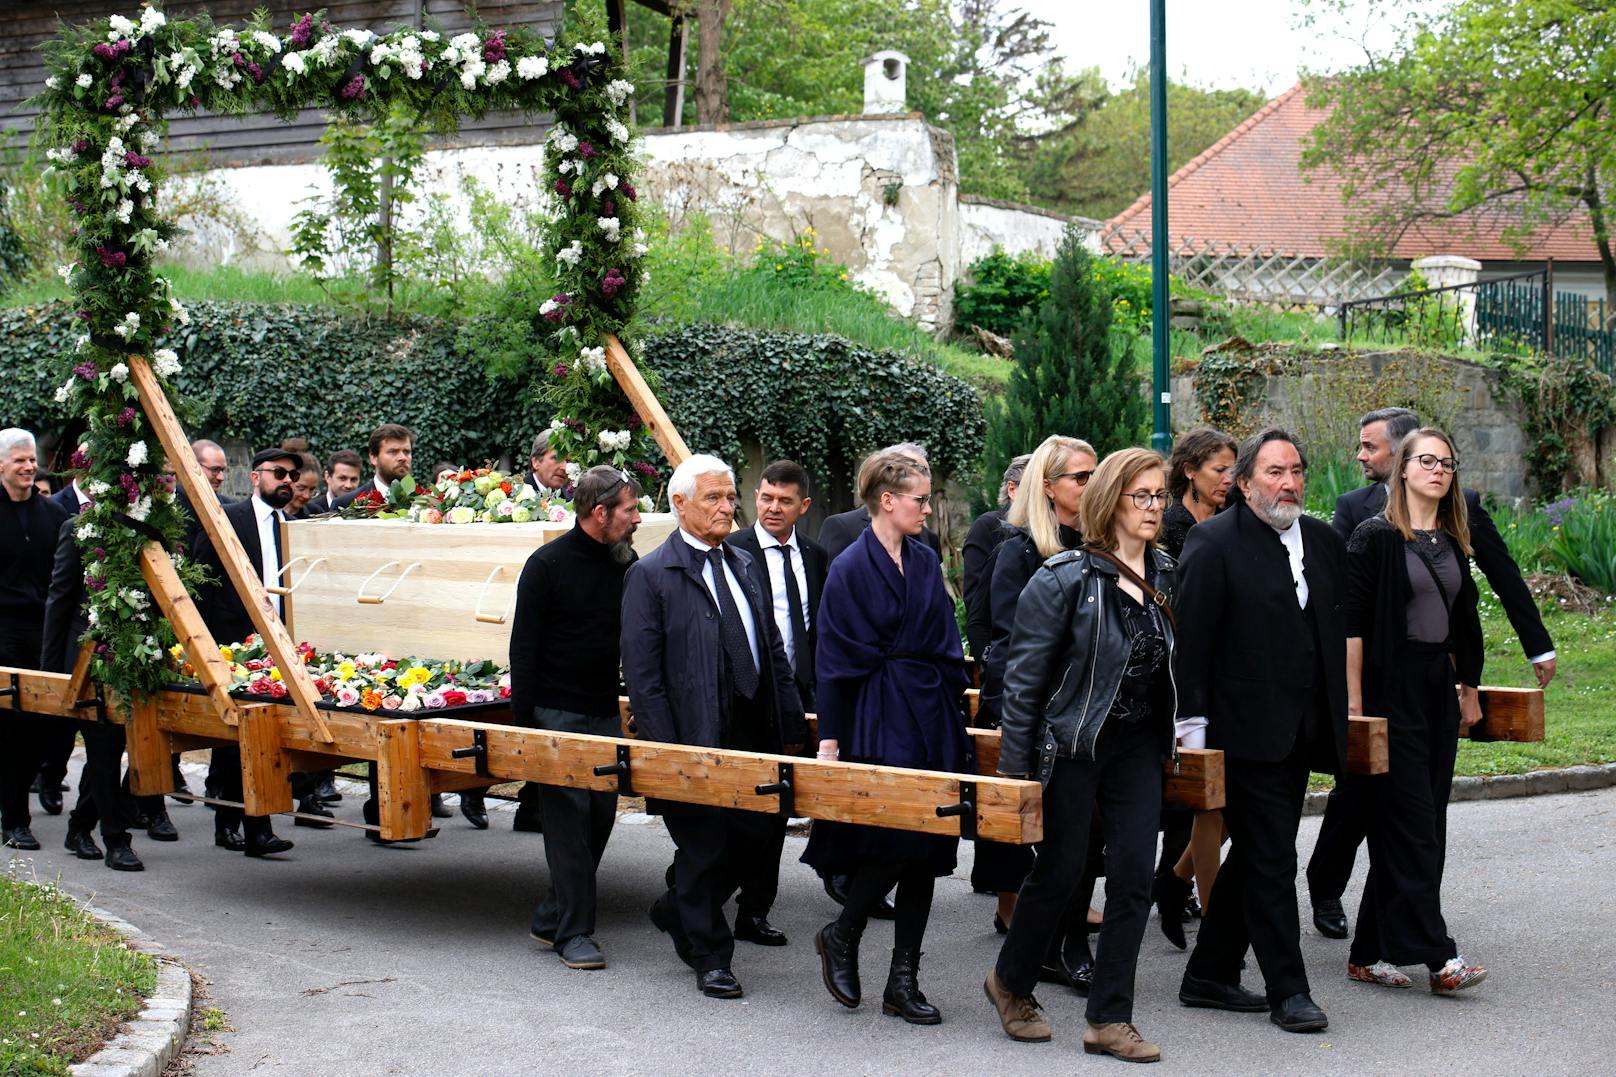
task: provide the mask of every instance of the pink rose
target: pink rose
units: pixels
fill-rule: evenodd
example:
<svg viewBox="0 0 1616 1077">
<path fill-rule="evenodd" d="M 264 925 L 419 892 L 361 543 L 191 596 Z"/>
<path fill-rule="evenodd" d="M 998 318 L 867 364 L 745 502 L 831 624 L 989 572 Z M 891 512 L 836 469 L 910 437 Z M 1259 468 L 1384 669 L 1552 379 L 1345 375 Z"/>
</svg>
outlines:
<svg viewBox="0 0 1616 1077">
<path fill-rule="evenodd" d="M 441 511 L 435 508 L 430 508 L 423 511 L 420 515 L 420 522 L 428 524 L 441 524 L 443 521 L 443 515 Z"/>
<path fill-rule="evenodd" d="M 337 688 L 335 695 L 335 699 L 338 704 L 344 706 L 352 706 L 358 704 L 360 700 L 360 693 L 350 685 L 345 684 Z"/>
<path fill-rule="evenodd" d="M 441 692 L 433 692 L 424 697 L 424 706 L 428 709 L 442 709 L 447 704 Z"/>
<path fill-rule="evenodd" d="M 399 708 L 404 700 L 399 696 L 394 694 L 390 694 L 382 698 L 382 708 L 385 710 L 395 710 Z"/>
<path fill-rule="evenodd" d="M 554 523 L 565 523 L 570 515 L 565 508 L 559 506 L 555 506 L 549 509 L 549 520 Z"/>
</svg>

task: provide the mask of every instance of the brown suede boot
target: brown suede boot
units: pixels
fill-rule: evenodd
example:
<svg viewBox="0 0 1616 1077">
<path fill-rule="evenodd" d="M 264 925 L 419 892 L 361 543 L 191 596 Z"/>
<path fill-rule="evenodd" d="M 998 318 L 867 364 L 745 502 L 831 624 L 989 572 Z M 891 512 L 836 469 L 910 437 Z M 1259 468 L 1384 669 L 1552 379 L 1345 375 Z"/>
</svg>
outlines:
<svg viewBox="0 0 1616 1077">
<path fill-rule="evenodd" d="M 1161 1053 L 1158 1047 L 1143 1038 L 1132 1023 L 1119 1022 L 1097 1024 L 1090 1021 L 1083 1037 L 1084 1051 L 1089 1054 L 1107 1054 L 1127 1062 L 1146 1063 L 1160 1061 Z"/>
<path fill-rule="evenodd" d="M 1000 981 L 994 969 L 986 979 L 984 986 L 986 993 L 995 1006 L 1005 1031 L 1012 1039 L 1023 1042 L 1045 1042 L 1051 1040 L 1052 1028 L 1041 1014 L 1039 1005 L 1032 995 L 1020 996 L 1012 994 Z"/>
</svg>

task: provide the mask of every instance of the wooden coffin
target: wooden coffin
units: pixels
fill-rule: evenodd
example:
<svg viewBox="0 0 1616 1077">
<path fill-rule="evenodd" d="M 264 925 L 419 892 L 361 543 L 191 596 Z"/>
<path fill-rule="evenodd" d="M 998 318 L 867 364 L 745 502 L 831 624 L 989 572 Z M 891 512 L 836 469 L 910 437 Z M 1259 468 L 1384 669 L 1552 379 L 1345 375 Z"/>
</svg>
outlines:
<svg viewBox="0 0 1616 1077">
<path fill-rule="evenodd" d="M 572 525 L 552 523 L 433 525 L 394 521 L 322 519 L 293 521 L 283 525 L 285 621 L 294 638 L 322 649 L 349 653 L 378 652 L 392 656 L 508 662 L 510 624 L 519 574 L 533 550 L 566 533 Z M 633 544 L 642 556 L 664 541 L 677 524 L 671 514 L 644 514 Z"/>
</svg>

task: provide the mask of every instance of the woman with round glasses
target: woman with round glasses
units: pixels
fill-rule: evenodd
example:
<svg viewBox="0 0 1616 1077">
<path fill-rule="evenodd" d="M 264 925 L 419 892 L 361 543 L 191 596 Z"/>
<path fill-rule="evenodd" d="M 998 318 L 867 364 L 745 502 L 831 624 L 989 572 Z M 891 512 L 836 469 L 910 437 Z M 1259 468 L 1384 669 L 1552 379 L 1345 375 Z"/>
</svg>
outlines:
<svg viewBox="0 0 1616 1077">
<path fill-rule="evenodd" d="M 1432 993 L 1447 993 L 1480 984 L 1488 972 L 1464 959 L 1448 932 L 1439 901 L 1445 854 L 1445 822 L 1459 732 L 1481 719 L 1477 689 L 1483 664 L 1483 642 L 1477 610 L 1477 592 L 1468 564 L 1471 547 L 1465 499 L 1456 479 L 1458 464 L 1451 439 L 1438 429 L 1422 428 L 1405 437 L 1394 457 L 1384 512 L 1359 524 L 1348 545 L 1346 599 L 1348 713 L 1385 716 L 1389 725 L 1389 772 L 1350 780 L 1368 783 L 1370 866 L 1349 957 L 1348 977 L 1358 981 L 1406 989 L 1412 982 L 1397 966 L 1425 964 Z"/>
<path fill-rule="evenodd" d="M 1046 1040 L 1052 1034 L 1032 995 L 1042 958 L 1083 875 L 1092 818 L 1098 806 L 1105 851 L 1106 905 L 1087 1010 L 1084 1051 L 1139 1062 L 1156 1061 L 1161 1052 L 1132 1025 L 1135 968 L 1148 914 L 1163 782 L 1162 761 L 1173 753 L 1176 698 L 1170 668 L 1174 640 L 1171 607 L 1176 588 L 1176 563 L 1154 545 L 1168 499 L 1162 459 L 1147 449 L 1132 448 L 1108 455 L 1089 481 L 1081 512 L 1084 547 L 1051 558 L 1026 586 L 1017 609 L 1006 674 L 999 769 L 1006 776 L 1035 777 L 1043 783 L 1044 837 L 1035 866 L 1021 889 L 1014 919 L 986 987 L 1008 1035 L 1017 1040 Z"/>
<path fill-rule="evenodd" d="M 1096 466 L 1097 455 L 1087 441 L 1054 434 L 1044 440 L 1032 454 L 1005 520 L 1011 535 L 994 550 L 989 587 L 991 639 L 982 661 L 982 697 L 994 714 L 1002 695 L 1006 655 L 1020 593 L 1036 571 L 1049 557 L 1079 545 L 1078 516 L 1084 493 Z M 972 886 L 998 893 L 995 927 L 1002 934 L 1013 917 L 1017 891 L 1032 865 L 1032 847 L 977 841 Z M 1074 910 L 1069 945 L 1065 933 L 1057 940 L 1046 970 L 1047 979 L 1082 990 L 1092 966 L 1083 919 L 1088 909 L 1086 893 L 1081 908 Z"/>
</svg>

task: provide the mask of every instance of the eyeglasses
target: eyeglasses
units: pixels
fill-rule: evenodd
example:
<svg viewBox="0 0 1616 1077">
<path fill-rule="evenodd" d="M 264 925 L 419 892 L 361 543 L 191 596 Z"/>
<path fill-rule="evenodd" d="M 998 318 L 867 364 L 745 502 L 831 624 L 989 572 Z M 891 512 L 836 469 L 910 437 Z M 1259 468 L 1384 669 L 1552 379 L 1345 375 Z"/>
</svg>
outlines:
<svg viewBox="0 0 1616 1077">
<path fill-rule="evenodd" d="M 290 479 L 294 481 L 298 479 L 302 472 L 302 468 L 286 468 L 278 466 L 262 467 L 255 469 L 261 473 L 271 474 L 276 480 Z"/>
<path fill-rule="evenodd" d="M 896 496 L 910 498 L 916 500 L 917 504 L 923 507 L 929 505 L 932 499 L 930 494 L 926 495 L 918 495 L 893 491 Z"/>
<path fill-rule="evenodd" d="M 1080 488 L 1086 485 L 1094 473 L 1093 469 L 1060 473 L 1049 477 L 1049 481 L 1053 482 L 1065 478 L 1072 478 Z"/>
<path fill-rule="evenodd" d="M 1143 491 L 1134 491 L 1124 495 L 1132 500 L 1133 505 L 1139 510 L 1147 510 L 1157 507 L 1165 507 L 1169 499 L 1169 495 L 1165 492 L 1152 493 Z"/>
<path fill-rule="evenodd" d="M 1451 457 L 1438 457 L 1432 454 L 1421 454 L 1412 458 L 1425 471 L 1435 471 L 1439 467 L 1448 474 L 1456 474 L 1459 469 L 1459 462 Z"/>
<path fill-rule="evenodd" d="M 226 465 L 221 465 L 217 466 L 205 466 L 201 469 L 207 474 L 217 476 L 224 475 L 228 470 Z"/>
</svg>

